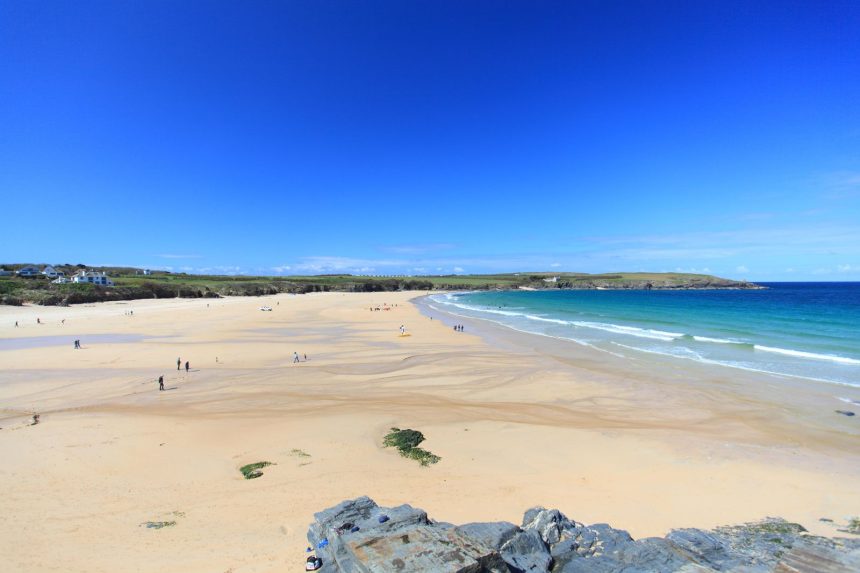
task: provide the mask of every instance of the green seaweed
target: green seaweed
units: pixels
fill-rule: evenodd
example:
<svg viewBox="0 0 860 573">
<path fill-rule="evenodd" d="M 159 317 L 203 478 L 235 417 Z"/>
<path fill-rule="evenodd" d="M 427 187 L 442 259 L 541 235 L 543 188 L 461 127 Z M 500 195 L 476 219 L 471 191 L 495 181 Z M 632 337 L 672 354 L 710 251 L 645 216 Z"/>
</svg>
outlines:
<svg viewBox="0 0 860 573">
<path fill-rule="evenodd" d="M 273 465 L 271 462 L 263 461 L 245 465 L 241 467 L 240 471 L 243 475 L 245 479 L 255 479 L 263 475 L 262 468 Z"/>
<path fill-rule="evenodd" d="M 158 529 L 175 526 L 177 522 L 175 521 L 161 521 L 155 522 L 151 521 L 147 521 L 140 525 L 150 529 Z"/>
<path fill-rule="evenodd" d="M 398 428 L 392 427 L 390 432 L 383 438 L 383 447 L 394 447 L 400 452 L 401 456 L 418 461 L 421 466 L 427 466 L 439 462 L 442 458 L 417 446 L 425 440 L 423 434 L 419 431 L 408 429 L 402 430 Z"/>
<path fill-rule="evenodd" d="M 291 449 L 290 454 L 294 456 L 305 458 L 312 457 L 307 453 L 300 449 Z"/>
</svg>

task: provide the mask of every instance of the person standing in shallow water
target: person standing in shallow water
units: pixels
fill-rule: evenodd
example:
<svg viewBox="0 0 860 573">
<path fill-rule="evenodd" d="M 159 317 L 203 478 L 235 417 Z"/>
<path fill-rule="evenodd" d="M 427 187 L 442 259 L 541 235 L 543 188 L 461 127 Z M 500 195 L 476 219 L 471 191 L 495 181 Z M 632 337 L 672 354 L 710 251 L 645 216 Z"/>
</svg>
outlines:
<svg viewBox="0 0 860 573">
<path fill-rule="evenodd" d="M 180 370 L 181 368 L 181 358 L 177 358 L 177 370 Z"/>
<path fill-rule="evenodd" d="M 190 365 L 189 361 L 186 361 L 185 364 L 185 370 L 187 374 L 189 371 Z"/>
<path fill-rule="evenodd" d="M 159 389 L 159 391 L 163 391 L 164 389 L 164 378 L 162 374 L 158 379 Z"/>
</svg>

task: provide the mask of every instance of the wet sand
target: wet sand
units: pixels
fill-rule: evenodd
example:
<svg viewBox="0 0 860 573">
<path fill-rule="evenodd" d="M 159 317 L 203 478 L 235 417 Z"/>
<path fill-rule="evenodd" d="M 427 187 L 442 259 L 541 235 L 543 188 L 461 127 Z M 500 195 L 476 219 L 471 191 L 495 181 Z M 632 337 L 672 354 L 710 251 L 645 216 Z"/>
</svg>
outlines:
<svg viewBox="0 0 860 573">
<path fill-rule="evenodd" d="M 313 513 L 346 498 L 367 494 L 381 504 L 413 503 L 443 521 L 520 520 L 523 510 L 534 505 L 557 507 L 581 522 L 609 522 L 638 536 L 665 534 L 671 527 L 708 527 L 777 515 L 799 522 L 816 533 L 836 535 L 836 526 L 818 520 L 860 515 L 860 420 L 834 414 L 839 397 L 860 400 L 858 391 L 655 361 L 626 361 L 565 343 L 509 333 L 489 325 L 468 324 L 466 333 L 456 333 L 437 316 L 432 321 L 409 301 L 416 293 L 322 294 L 205 300 L 152 300 L 64 308 L 0 307 L 0 488 L 0 550 L 7 571 L 281 571 L 302 566 L 306 530 Z M 428 438 L 422 446 L 443 458 L 427 469 L 380 446 L 390 426 L 420 429 Z M 274 462 L 258 480 L 243 480 L 238 467 L 262 460 Z M 65 346 L 26 345 L 22 339 L 67 336 Z M 160 530 L 140 526 L 148 521 L 177 522 Z M 190 362 L 191 372 L 176 371 L 176 358 Z M 397 304 L 391 311 L 370 312 L 369 306 Z M 163 373 L 167 391 L 159 393 L 156 378 Z M 310 359 L 293 365 L 293 351 Z M 80 338 L 84 349 L 72 350 L 73 339 Z M 398 337 L 401 323 L 412 336 Z M 87 340 L 87 334 L 118 337 Z M 29 425 L 38 411 L 41 423 Z"/>
</svg>

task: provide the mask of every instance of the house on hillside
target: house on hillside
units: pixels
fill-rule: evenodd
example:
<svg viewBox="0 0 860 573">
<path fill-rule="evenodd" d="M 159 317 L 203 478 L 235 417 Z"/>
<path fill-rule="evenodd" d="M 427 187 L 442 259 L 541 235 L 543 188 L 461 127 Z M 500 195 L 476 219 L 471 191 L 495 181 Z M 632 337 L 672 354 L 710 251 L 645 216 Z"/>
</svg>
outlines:
<svg viewBox="0 0 860 573">
<path fill-rule="evenodd" d="M 13 274 L 13 272 L 5 269 L 0 269 L 0 276 L 12 276 Z"/>
<path fill-rule="evenodd" d="M 51 281 L 52 284 L 66 284 L 70 282 L 70 280 L 66 277 L 64 276 L 60 276 L 54 280 Z"/>
<path fill-rule="evenodd" d="M 26 266 L 15 272 L 20 277 L 36 277 L 40 276 L 41 272 L 37 267 L 33 266 Z"/>
<path fill-rule="evenodd" d="M 105 272 L 88 271 L 82 270 L 72 277 L 72 282 L 77 284 L 86 283 L 104 286 L 114 286 L 113 281 L 108 278 Z"/>
<path fill-rule="evenodd" d="M 41 272 L 41 274 L 50 279 L 54 279 L 59 277 L 64 276 L 64 272 L 58 271 L 52 266 L 48 264 Z"/>
<path fill-rule="evenodd" d="M 557 283 L 559 278 L 558 276 L 556 276 L 552 277 L 543 279 L 543 282 L 548 283 Z"/>
</svg>

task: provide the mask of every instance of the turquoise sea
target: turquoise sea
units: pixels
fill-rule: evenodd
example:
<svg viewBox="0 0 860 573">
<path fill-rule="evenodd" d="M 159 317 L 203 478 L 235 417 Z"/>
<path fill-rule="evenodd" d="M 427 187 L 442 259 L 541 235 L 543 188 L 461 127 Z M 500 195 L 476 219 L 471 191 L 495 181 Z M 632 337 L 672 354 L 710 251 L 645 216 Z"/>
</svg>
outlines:
<svg viewBox="0 0 860 573">
<path fill-rule="evenodd" d="M 860 386 L 860 283 L 762 283 L 766 290 L 686 290 L 682 291 L 606 290 L 572 291 L 565 290 L 464 292 L 432 295 L 428 303 L 438 310 L 460 316 L 491 321 L 519 331 L 562 339 L 622 356 L 662 355 L 677 359 L 832 383 Z"/>
</svg>

